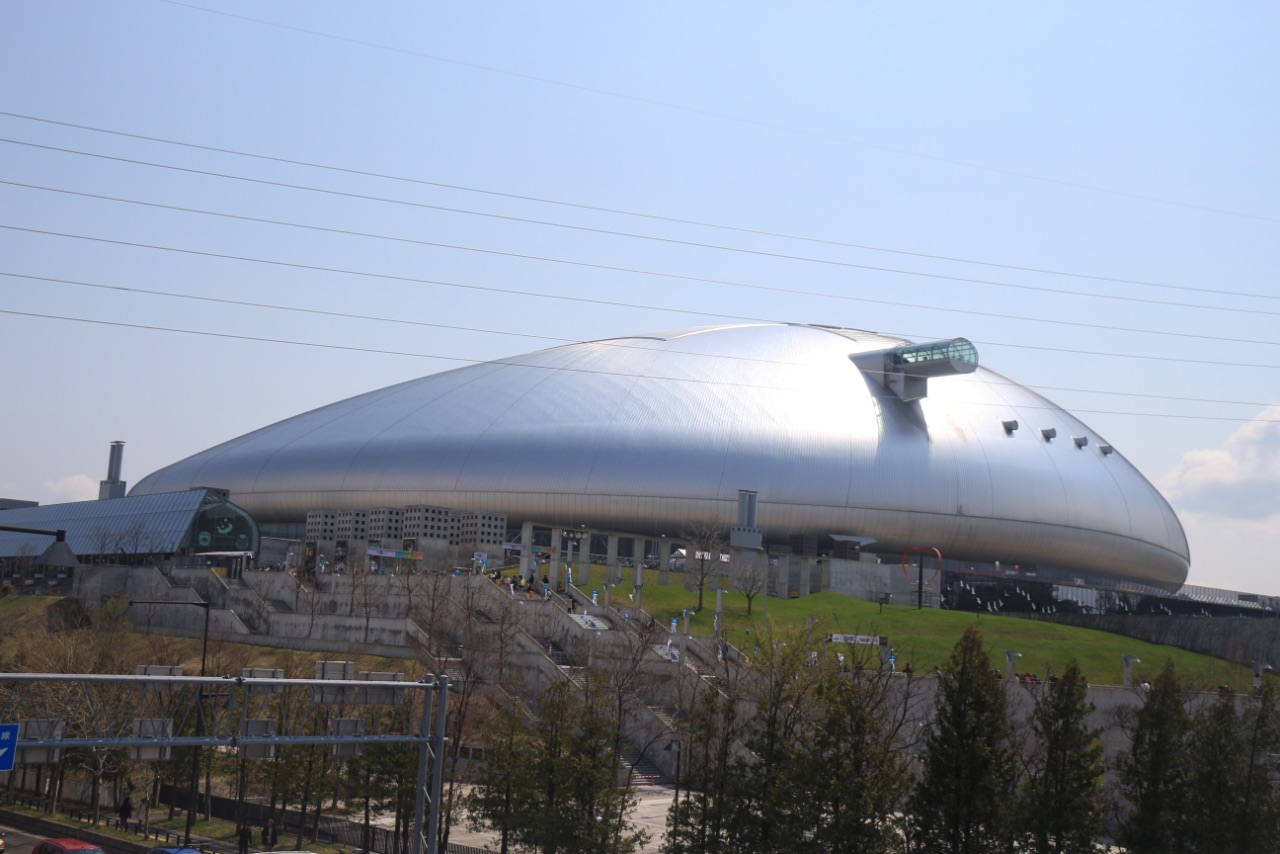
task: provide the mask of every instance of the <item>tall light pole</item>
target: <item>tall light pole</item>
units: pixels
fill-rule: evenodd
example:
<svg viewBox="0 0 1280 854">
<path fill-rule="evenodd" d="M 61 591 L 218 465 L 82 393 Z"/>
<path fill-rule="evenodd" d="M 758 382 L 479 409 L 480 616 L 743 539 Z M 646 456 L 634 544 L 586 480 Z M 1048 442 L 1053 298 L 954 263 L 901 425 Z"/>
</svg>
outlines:
<svg viewBox="0 0 1280 854">
<path fill-rule="evenodd" d="M 1123 687 L 1128 688 L 1132 688 L 1132 665 L 1136 663 L 1141 663 L 1141 659 L 1136 656 L 1128 655 L 1122 656 L 1123 668 Z"/>
<path fill-rule="evenodd" d="M 1006 670 L 1005 677 L 1006 681 L 1012 681 L 1014 674 L 1014 659 L 1022 657 L 1022 653 L 1012 650 L 1006 650 L 1004 654 L 1006 659 Z"/>
<path fill-rule="evenodd" d="M 680 741 L 676 740 L 668 743 L 664 748 L 664 751 L 671 751 L 674 745 L 676 756 L 675 785 L 675 803 L 678 807 L 680 795 L 681 754 L 682 750 L 682 746 Z"/>
<path fill-rule="evenodd" d="M 199 772 L 203 749 L 197 744 L 194 749 L 193 753 L 184 839 L 184 846 L 190 846 L 192 830 L 195 818 Z M 159 600 L 131 600 L 129 605 L 186 605 L 203 608 L 205 612 L 201 653 L 200 677 L 206 676 L 207 650 L 211 604 L 206 602 Z M 196 737 L 204 736 L 203 694 L 203 682 L 197 687 L 197 704 Z"/>
</svg>

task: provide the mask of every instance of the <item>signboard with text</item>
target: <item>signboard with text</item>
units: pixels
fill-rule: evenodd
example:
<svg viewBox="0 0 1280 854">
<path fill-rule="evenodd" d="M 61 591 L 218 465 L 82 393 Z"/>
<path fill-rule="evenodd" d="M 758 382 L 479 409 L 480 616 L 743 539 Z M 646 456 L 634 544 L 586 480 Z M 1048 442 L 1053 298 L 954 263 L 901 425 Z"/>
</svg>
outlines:
<svg viewBox="0 0 1280 854">
<path fill-rule="evenodd" d="M 0 724 L 0 771 L 12 771 L 14 768 L 19 729 L 19 724 Z"/>
<path fill-rule="evenodd" d="M 873 636 L 849 634 L 833 634 L 828 637 L 828 642 L 839 643 L 843 643 L 857 645 L 868 645 L 887 646 L 889 639 L 885 636 Z"/>
</svg>

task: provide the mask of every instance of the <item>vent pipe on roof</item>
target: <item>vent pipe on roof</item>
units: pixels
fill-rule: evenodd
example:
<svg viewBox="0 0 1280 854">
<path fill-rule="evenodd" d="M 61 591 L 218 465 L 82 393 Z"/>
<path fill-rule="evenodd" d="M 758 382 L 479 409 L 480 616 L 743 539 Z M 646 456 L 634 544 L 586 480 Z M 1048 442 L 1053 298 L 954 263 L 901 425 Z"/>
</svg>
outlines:
<svg viewBox="0 0 1280 854">
<path fill-rule="evenodd" d="M 112 442 L 110 448 L 109 463 L 107 476 L 107 480 L 114 481 L 119 481 L 122 469 L 123 441 L 118 440 Z"/>
<path fill-rule="evenodd" d="M 124 442 L 117 439 L 111 443 L 107 476 L 106 480 L 100 482 L 99 500 L 121 498 L 125 496 L 126 484 L 121 479 L 123 450 Z"/>
<path fill-rule="evenodd" d="M 760 549 L 762 544 L 762 534 L 756 526 L 757 493 L 751 490 L 739 489 L 738 494 L 738 508 L 737 525 L 730 529 L 730 547 L 735 548 Z"/>
<path fill-rule="evenodd" d="M 749 490 L 738 490 L 738 507 L 737 526 L 744 528 L 756 528 L 756 514 L 757 492 Z"/>
</svg>

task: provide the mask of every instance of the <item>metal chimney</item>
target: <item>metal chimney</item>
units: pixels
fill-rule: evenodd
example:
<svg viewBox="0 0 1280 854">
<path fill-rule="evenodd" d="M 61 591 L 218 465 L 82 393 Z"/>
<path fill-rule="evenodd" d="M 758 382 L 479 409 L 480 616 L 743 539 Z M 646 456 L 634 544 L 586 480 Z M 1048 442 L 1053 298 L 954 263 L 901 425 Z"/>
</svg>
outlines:
<svg viewBox="0 0 1280 854">
<path fill-rule="evenodd" d="M 737 525 L 730 530 L 730 546 L 737 548 L 760 549 L 762 542 L 762 535 L 756 525 L 757 495 L 756 491 L 738 489 Z"/>
<path fill-rule="evenodd" d="M 99 500 L 121 498 L 125 496 L 126 484 L 121 479 L 123 450 L 124 442 L 117 440 L 111 442 L 110 449 L 107 479 L 100 482 Z"/>
</svg>

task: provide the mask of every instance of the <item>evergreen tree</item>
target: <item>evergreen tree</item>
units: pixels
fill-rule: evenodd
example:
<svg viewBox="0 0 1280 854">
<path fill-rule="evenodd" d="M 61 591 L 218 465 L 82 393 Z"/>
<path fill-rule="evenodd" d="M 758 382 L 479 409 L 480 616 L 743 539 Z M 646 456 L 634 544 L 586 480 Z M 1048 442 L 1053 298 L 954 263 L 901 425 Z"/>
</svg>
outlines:
<svg viewBox="0 0 1280 854">
<path fill-rule="evenodd" d="M 918 851 L 957 854 L 981 854 L 1008 849 L 1016 779 L 1016 755 L 1003 685 L 994 675 L 980 632 L 972 627 L 965 631 L 938 679 L 933 728 L 925 739 L 924 772 L 911 797 L 912 836 Z"/>
<path fill-rule="evenodd" d="M 1191 795 L 1187 800 L 1186 821 L 1187 842 L 1192 850 L 1205 852 L 1242 851 L 1235 843 L 1241 819 L 1247 768 L 1250 764 L 1247 739 L 1234 695 L 1224 694 L 1194 717 L 1188 740 L 1188 785 Z"/>
<path fill-rule="evenodd" d="M 839 668 L 834 652 L 814 640 L 812 630 L 776 639 L 766 627 L 760 655 L 755 660 L 742 697 L 752 711 L 748 719 L 739 725 L 735 701 L 717 691 L 705 691 L 690 721 L 690 772 L 684 779 L 687 797 L 669 812 L 664 854 L 718 854 L 722 852 L 768 852 L 774 854 L 837 852 L 872 854 L 888 850 L 898 838 L 891 822 L 906 785 L 905 758 L 894 738 L 906 719 L 908 682 L 871 668 L 855 667 L 852 673 Z"/>
<path fill-rule="evenodd" d="M 1185 707 L 1184 687 L 1170 659 L 1155 679 L 1143 707 L 1137 712 L 1130 750 L 1119 758 L 1117 768 L 1121 792 L 1128 802 L 1128 810 L 1119 827 L 1118 841 L 1133 854 L 1175 854 L 1193 850 L 1185 817 L 1188 804 L 1191 761 L 1186 750 L 1191 723 Z"/>
<path fill-rule="evenodd" d="M 1271 851 L 1280 837 L 1280 777 L 1276 769 L 1275 758 L 1280 752 L 1280 682 L 1270 676 L 1263 679 L 1261 692 L 1245 718 L 1248 739 L 1247 752 L 1249 763 L 1245 773 L 1241 814 L 1236 841 L 1239 851 L 1249 854 Z"/>
<path fill-rule="evenodd" d="M 799 636 L 776 637 L 767 624 L 760 635 L 761 651 L 753 663 L 750 687 L 755 710 L 748 724 L 745 742 L 753 759 L 744 769 L 747 776 L 743 788 L 746 799 L 743 812 L 735 823 L 739 846 L 746 851 L 781 852 L 800 844 L 808 827 L 797 820 L 798 792 L 791 788 L 799 766 L 807 764 L 799 743 L 804 733 L 812 728 L 810 716 L 816 702 L 816 692 L 822 678 L 822 668 L 810 665 L 813 648 L 807 637 Z"/>
<path fill-rule="evenodd" d="M 620 761 L 610 712 L 612 705 L 602 691 L 588 687 L 581 695 L 573 684 L 561 681 L 545 689 L 532 720 L 524 720 L 515 708 L 506 712 L 485 739 L 485 766 L 467 804 L 473 825 L 502 833 L 502 849 L 552 854 L 631 854 L 647 841 L 647 832 L 632 830 L 626 819 L 636 800 L 631 790 L 617 786 Z"/>
<path fill-rule="evenodd" d="M 789 765 L 783 779 L 791 822 L 789 834 L 802 843 L 798 850 L 836 854 L 874 854 L 891 850 L 898 838 L 893 815 L 907 787 L 906 757 L 895 742 L 903 721 L 908 680 L 891 678 L 888 672 L 868 669 L 844 672 L 829 655 L 805 726 L 801 729 L 794 762 Z"/>
<path fill-rule="evenodd" d="M 1105 808 L 1102 788 L 1104 768 L 1103 747 L 1099 738 L 1100 729 L 1087 727 L 1087 718 L 1095 708 L 1087 699 L 1088 685 L 1075 660 L 1071 660 L 1061 677 L 1050 681 L 1037 698 L 1031 720 L 1033 738 L 1020 800 L 1020 835 L 1024 839 L 1022 849 L 1035 852 L 1095 852 L 1094 842 L 1105 830 Z"/>
<path fill-rule="evenodd" d="M 735 747 L 743 734 L 736 701 L 711 687 L 702 692 L 686 723 L 688 736 L 682 751 L 687 764 L 681 777 L 683 797 L 670 808 L 667 819 L 667 831 L 662 848 L 663 854 L 727 854 L 737 845 L 740 828 L 739 816 L 744 807 L 747 773 L 743 761 L 735 756 Z"/>
<path fill-rule="evenodd" d="M 1192 849 L 1202 852 L 1232 851 L 1249 854 L 1274 851 L 1280 830 L 1280 804 L 1273 759 L 1280 745 L 1273 680 L 1268 680 L 1261 697 L 1239 704 L 1235 695 L 1220 696 L 1216 702 L 1195 716 L 1188 747 L 1191 754 L 1188 808 L 1188 836 Z"/>
</svg>

